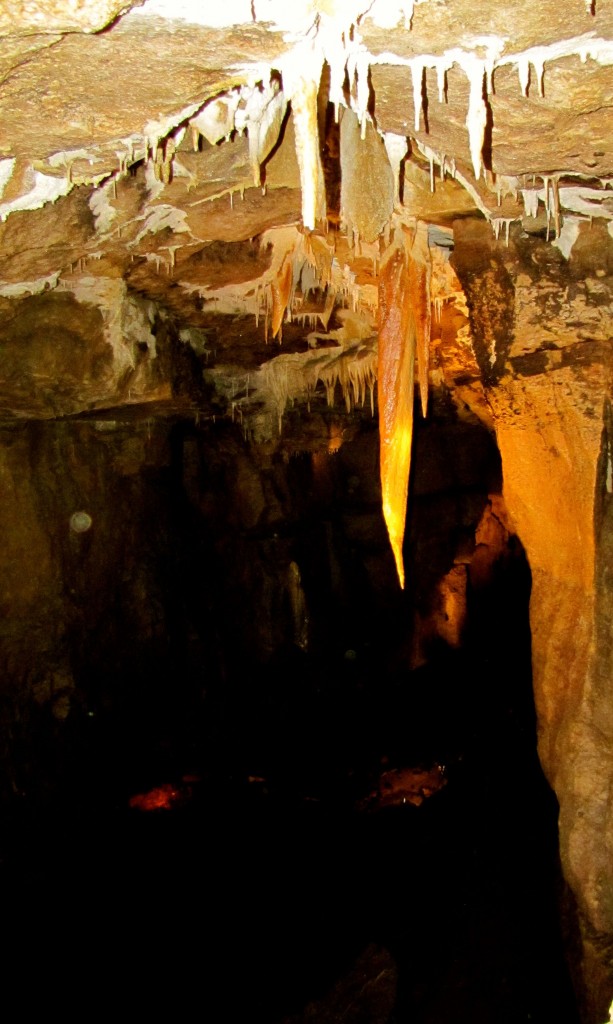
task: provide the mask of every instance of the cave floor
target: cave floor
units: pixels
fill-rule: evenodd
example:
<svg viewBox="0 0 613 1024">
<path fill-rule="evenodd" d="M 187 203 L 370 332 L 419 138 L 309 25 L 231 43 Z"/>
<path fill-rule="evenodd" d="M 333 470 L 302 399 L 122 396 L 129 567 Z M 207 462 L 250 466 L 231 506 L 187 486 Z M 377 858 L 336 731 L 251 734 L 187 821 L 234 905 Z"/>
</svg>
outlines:
<svg viewBox="0 0 613 1024">
<path fill-rule="evenodd" d="M 7 985 L 26 968 L 28 997 L 69 1003 L 74 992 L 87 992 L 88 1006 L 115 999 L 140 1011 L 168 1004 L 175 1020 L 270 1023 L 342 1020 L 356 1024 L 435 1024 L 449 1019 L 459 1024 L 574 1024 L 577 1020 L 563 959 L 557 917 L 556 806 L 528 743 L 513 723 L 486 738 L 480 733 L 447 771 L 448 784 L 419 807 L 406 805 L 360 814 L 339 787 L 331 795 L 296 780 L 278 764 L 265 782 L 221 773 L 189 777 L 172 790 L 180 795 L 171 809 L 146 812 L 129 806 L 128 792 L 116 787 L 88 803 L 86 798 L 45 807 L 18 806 L 5 816 L 1 871 L 5 934 L 11 943 Z M 363 993 L 376 982 L 375 999 L 328 995 L 339 978 L 351 973 L 359 957 Z M 152 786 L 162 781 L 159 771 L 151 773 Z"/>
</svg>

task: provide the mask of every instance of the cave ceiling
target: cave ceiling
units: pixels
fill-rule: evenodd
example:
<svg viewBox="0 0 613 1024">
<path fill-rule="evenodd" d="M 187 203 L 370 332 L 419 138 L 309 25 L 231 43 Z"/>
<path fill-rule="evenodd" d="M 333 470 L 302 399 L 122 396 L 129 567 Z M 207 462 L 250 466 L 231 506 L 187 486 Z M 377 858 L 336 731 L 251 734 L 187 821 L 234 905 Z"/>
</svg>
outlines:
<svg viewBox="0 0 613 1024">
<path fill-rule="evenodd" d="M 465 294 L 450 256 L 459 225 L 477 217 L 475 232 L 465 228 L 467 261 L 474 243 L 518 270 L 517 239 L 534 238 L 539 259 L 559 271 L 588 225 L 599 224 L 607 249 L 613 218 L 613 11 L 605 2 L 476 5 L 470 0 L 363 0 L 231 0 L 219 5 L 186 0 L 7 0 L 0 9 L 0 411 L 3 418 L 76 415 L 172 401 L 175 390 L 162 356 L 163 339 L 172 332 L 196 357 L 216 401 L 199 413 L 236 417 L 257 440 L 272 436 L 291 404 L 340 398 L 348 410 L 375 405 L 384 289 L 403 288 L 380 272 L 390 254 L 402 251 L 424 280 L 408 301 L 428 308 L 403 330 L 415 333 L 423 406 L 429 385 L 445 382 L 465 396 L 484 376 L 472 344 Z M 550 348 L 532 308 L 529 277 L 524 274 L 526 325 L 514 355 Z M 593 308 L 590 339 L 607 340 L 608 314 Z M 505 358 L 484 331 L 492 368 Z M 493 281 L 493 304 L 502 286 Z"/>
</svg>

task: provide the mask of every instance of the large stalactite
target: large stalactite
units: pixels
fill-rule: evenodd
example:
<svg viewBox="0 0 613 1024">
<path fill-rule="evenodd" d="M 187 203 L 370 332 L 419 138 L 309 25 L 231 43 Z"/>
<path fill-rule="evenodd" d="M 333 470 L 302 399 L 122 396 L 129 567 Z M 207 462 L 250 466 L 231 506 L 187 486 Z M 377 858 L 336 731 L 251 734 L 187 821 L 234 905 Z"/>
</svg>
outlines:
<svg viewBox="0 0 613 1024">
<path fill-rule="evenodd" d="M 380 464 L 383 511 L 396 564 L 400 585 L 404 587 L 403 541 L 404 537 L 413 430 L 413 394 L 416 339 L 415 320 L 411 303 L 411 279 L 406 246 L 401 228 L 381 267 L 379 285 L 379 342 L 378 387 L 380 445 Z"/>
<path fill-rule="evenodd" d="M 401 587 L 406 583 L 402 554 L 409 484 L 413 428 L 415 364 L 417 364 L 422 413 L 427 413 L 429 380 L 428 376 L 431 333 L 431 265 L 427 225 L 419 222 L 415 224 L 402 224 L 396 229 L 393 241 L 383 260 L 379 277 L 378 388 L 382 505 Z"/>
</svg>

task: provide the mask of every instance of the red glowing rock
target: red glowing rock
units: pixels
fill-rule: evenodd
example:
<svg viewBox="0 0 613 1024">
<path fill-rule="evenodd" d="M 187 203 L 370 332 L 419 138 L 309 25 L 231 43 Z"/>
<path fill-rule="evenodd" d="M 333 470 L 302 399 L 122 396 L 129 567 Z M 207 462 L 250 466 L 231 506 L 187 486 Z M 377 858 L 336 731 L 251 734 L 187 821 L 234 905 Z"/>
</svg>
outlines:
<svg viewBox="0 0 613 1024">
<path fill-rule="evenodd" d="M 145 811 L 170 810 L 185 801 L 186 797 L 186 792 L 183 788 L 176 787 L 170 784 L 164 784 L 151 790 L 146 793 L 132 796 L 129 800 L 129 808 Z"/>
</svg>

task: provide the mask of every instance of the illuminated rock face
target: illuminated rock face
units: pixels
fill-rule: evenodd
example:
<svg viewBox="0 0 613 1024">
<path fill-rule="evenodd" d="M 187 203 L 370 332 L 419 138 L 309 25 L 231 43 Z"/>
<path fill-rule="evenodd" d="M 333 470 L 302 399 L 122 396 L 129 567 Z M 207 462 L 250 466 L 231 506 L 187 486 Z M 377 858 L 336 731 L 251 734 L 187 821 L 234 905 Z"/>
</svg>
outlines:
<svg viewBox="0 0 613 1024">
<path fill-rule="evenodd" d="M 531 612 L 534 690 L 539 726 L 539 755 L 560 802 L 561 855 L 566 876 L 587 920 L 587 974 L 585 982 L 595 1020 L 610 987 L 606 966 L 590 955 L 597 935 L 610 934 L 613 927 L 610 867 L 613 832 L 613 813 L 607 794 L 613 766 L 610 705 L 606 693 L 611 670 L 610 653 L 610 596 L 605 578 L 610 541 L 608 510 L 602 412 L 609 392 L 600 367 L 591 367 L 578 378 L 576 370 L 565 369 L 525 381 L 505 381 L 496 392 L 496 426 L 504 470 L 504 492 L 514 526 L 525 545 L 532 573 Z M 565 396 L 563 415 L 558 404 L 560 392 Z"/>
<path fill-rule="evenodd" d="M 534 681 L 541 761 L 560 801 L 562 865 L 581 913 L 587 1013 L 604 1018 L 613 985 L 608 958 L 613 927 L 613 812 L 608 794 L 613 770 L 613 715 L 610 690 L 611 544 L 610 336 L 613 319 L 613 106 L 613 15 L 605 2 L 523 3 L 520 10 L 472 3 L 300 2 L 232 0 L 212 13 L 196 2 L 94 0 L 42 3 L 13 1 L 0 12 L 0 118 L 0 410 L 4 419 L 46 419 L 123 408 L 179 408 L 206 424 L 227 416 L 252 441 L 313 452 L 319 465 L 351 435 L 350 416 L 370 407 L 380 416 L 383 505 L 401 581 L 416 366 L 421 410 L 426 413 L 429 391 L 446 396 L 461 416 L 476 418 L 495 434 L 502 458 L 506 508 L 531 564 Z M 51 557 L 27 482 L 21 488 L 14 449 L 3 454 L 9 521 L 5 605 L 20 622 L 34 615 L 29 584 L 16 567 L 30 550 L 43 571 Z M 461 634 L 464 567 L 456 566 L 439 587 L 451 643 Z M 345 405 L 347 420 L 308 419 L 336 401 Z M 60 694 L 69 686 L 63 662 L 53 685 Z M 54 583 L 40 621 L 53 622 Z M 302 416 L 297 433 L 286 420 L 297 408 Z"/>
<path fill-rule="evenodd" d="M 575 251 L 567 265 L 549 253 L 542 241 L 521 241 L 502 254 L 476 242 L 480 231 L 463 224 L 456 232 L 457 247 L 453 259 L 471 306 L 474 341 L 491 405 L 503 469 L 503 493 L 513 527 L 525 547 L 532 574 L 531 613 L 534 690 L 538 722 L 540 760 L 560 802 L 560 841 L 563 867 L 584 919 L 585 983 L 590 1019 L 600 1019 L 611 986 L 606 954 L 595 952 L 612 929 L 610 855 L 613 824 L 607 782 L 613 772 L 609 699 L 604 697 L 610 675 L 610 596 L 607 565 L 609 545 L 609 438 L 610 360 L 599 323 L 611 317 L 611 247 L 597 228 L 591 235 L 591 245 Z M 595 288 L 603 305 L 596 309 L 584 298 Z M 489 328 L 493 358 L 489 359 L 486 344 Z M 602 267 L 599 276 L 592 278 L 596 261 Z M 529 270 L 526 257 L 541 269 Z"/>
</svg>

